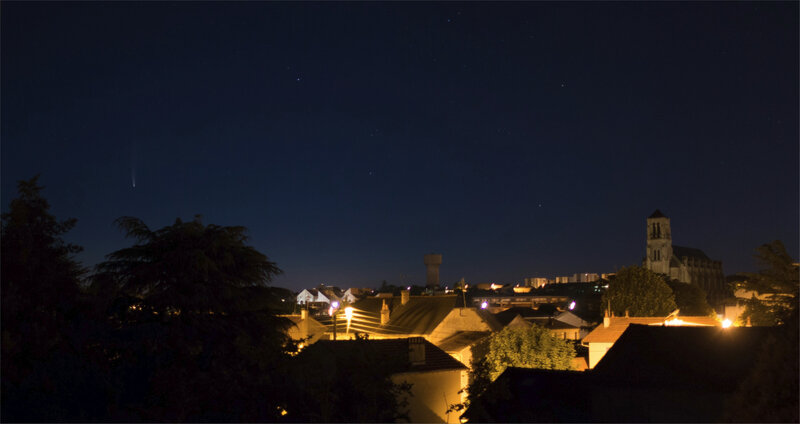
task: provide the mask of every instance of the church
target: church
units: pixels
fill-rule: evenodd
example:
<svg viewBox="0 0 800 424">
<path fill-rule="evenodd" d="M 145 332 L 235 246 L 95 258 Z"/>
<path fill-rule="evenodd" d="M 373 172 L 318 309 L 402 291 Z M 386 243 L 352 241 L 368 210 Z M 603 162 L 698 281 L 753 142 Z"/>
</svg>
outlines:
<svg viewBox="0 0 800 424">
<path fill-rule="evenodd" d="M 657 210 L 647 218 L 647 236 L 646 257 L 644 261 L 645 268 L 657 273 L 666 275 L 669 279 L 699 285 L 706 293 L 709 304 L 713 307 L 726 297 L 726 285 L 721 262 L 712 260 L 702 251 L 698 249 L 673 245 L 671 237 L 670 219 L 659 210 Z"/>
</svg>

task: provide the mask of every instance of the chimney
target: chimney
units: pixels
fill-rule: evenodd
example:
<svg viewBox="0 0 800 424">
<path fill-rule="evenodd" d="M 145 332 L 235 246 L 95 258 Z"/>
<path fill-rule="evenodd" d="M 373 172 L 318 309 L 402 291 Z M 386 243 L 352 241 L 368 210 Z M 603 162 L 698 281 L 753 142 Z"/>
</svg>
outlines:
<svg viewBox="0 0 800 424">
<path fill-rule="evenodd" d="M 410 298 L 410 291 L 408 290 L 401 290 L 401 304 L 403 305 L 407 304 Z"/>
<path fill-rule="evenodd" d="M 304 308 L 302 308 L 301 311 L 301 319 L 304 320 L 308 318 L 308 309 Z"/>
<path fill-rule="evenodd" d="M 439 267 L 442 262 L 442 254 L 425 254 L 424 257 L 424 263 L 427 268 L 427 274 L 426 285 L 430 288 L 436 288 L 439 284 Z"/>
<path fill-rule="evenodd" d="M 413 337 L 408 339 L 409 351 L 409 360 L 412 365 L 425 365 L 425 339 L 421 337 Z"/>
<path fill-rule="evenodd" d="M 384 298 L 382 305 L 381 312 L 380 310 L 381 318 L 381 326 L 384 326 L 388 324 L 390 313 L 390 311 L 386 303 L 385 299 Z"/>
<path fill-rule="evenodd" d="M 609 312 L 610 311 L 606 310 L 603 321 L 603 325 L 605 329 L 606 328 L 609 327 L 611 320 L 610 315 L 609 317 Z"/>
<path fill-rule="evenodd" d="M 625 317 L 628 318 L 629 316 L 629 311 L 627 308 L 625 311 Z"/>
</svg>

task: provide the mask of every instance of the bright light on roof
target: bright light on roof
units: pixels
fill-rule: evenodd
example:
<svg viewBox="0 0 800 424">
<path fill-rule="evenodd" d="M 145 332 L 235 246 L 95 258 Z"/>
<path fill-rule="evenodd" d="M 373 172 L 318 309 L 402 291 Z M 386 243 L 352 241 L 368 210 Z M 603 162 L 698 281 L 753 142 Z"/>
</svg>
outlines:
<svg viewBox="0 0 800 424">
<path fill-rule="evenodd" d="M 729 319 L 724 319 L 722 322 L 722 328 L 728 328 L 732 326 L 732 321 Z"/>
<path fill-rule="evenodd" d="M 483 302 L 482 302 L 480 306 L 481 308 L 482 309 L 486 309 L 488 307 L 488 303 L 485 301 Z"/>
</svg>

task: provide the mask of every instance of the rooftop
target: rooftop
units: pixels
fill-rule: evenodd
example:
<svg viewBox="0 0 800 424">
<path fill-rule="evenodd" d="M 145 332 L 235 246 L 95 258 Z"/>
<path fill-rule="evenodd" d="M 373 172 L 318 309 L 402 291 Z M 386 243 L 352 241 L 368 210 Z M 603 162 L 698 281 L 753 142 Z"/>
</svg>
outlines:
<svg viewBox="0 0 800 424">
<path fill-rule="evenodd" d="M 630 324 L 637 324 L 651 326 L 673 326 L 677 325 L 692 326 L 721 326 L 720 322 L 715 317 L 701 316 L 679 316 L 674 318 L 668 317 L 610 317 L 608 328 L 602 324 L 598 326 L 583 339 L 582 343 L 615 343 L 622 335 Z M 675 318 L 680 321 L 674 321 Z"/>
<path fill-rule="evenodd" d="M 594 369 L 594 376 L 608 382 L 635 387 L 662 388 L 680 388 L 690 390 L 703 389 L 721 392 L 733 392 L 757 360 L 758 348 L 775 328 L 767 327 L 738 327 L 724 329 L 720 327 L 682 327 L 638 325 L 634 324 L 629 327 Z"/>
<path fill-rule="evenodd" d="M 423 372 L 467 369 L 466 366 L 438 347 L 420 337 L 373 340 L 342 340 L 336 341 L 322 340 L 308 347 L 308 350 L 312 349 L 318 352 L 322 351 L 326 355 L 332 355 L 342 360 L 352 356 L 354 352 L 369 349 L 374 352 L 376 360 L 389 364 L 394 364 L 394 373 L 413 372 Z M 419 343 L 424 345 L 424 362 L 418 363 L 412 363 L 409 358 L 410 343 Z"/>
</svg>

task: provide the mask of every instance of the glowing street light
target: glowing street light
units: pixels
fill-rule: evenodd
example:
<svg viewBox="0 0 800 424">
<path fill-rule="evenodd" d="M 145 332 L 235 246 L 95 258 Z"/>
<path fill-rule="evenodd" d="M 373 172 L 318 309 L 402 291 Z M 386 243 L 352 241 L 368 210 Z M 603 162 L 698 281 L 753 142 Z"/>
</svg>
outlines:
<svg viewBox="0 0 800 424">
<path fill-rule="evenodd" d="M 732 326 L 732 321 L 729 319 L 724 319 L 722 322 L 722 328 L 728 328 Z"/>
<path fill-rule="evenodd" d="M 349 306 L 345 308 L 344 309 L 345 315 L 347 323 L 346 335 L 347 334 L 349 334 L 349 330 L 351 322 L 353 315 L 353 307 Z"/>
<path fill-rule="evenodd" d="M 573 301 L 569 304 L 568 309 L 570 310 L 574 310 L 574 309 L 576 305 L 576 303 L 577 302 Z"/>
<path fill-rule="evenodd" d="M 481 309 L 487 309 L 488 305 L 489 304 L 485 301 L 483 301 L 480 306 Z"/>
</svg>

